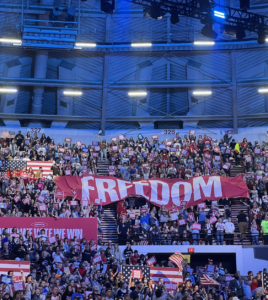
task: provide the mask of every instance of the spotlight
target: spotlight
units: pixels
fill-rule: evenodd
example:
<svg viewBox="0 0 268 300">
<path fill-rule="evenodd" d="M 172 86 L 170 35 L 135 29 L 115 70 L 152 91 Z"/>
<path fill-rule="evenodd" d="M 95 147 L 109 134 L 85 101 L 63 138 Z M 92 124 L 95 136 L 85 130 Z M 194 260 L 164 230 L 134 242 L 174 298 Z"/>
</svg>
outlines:
<svg viewBox="0 0 268 300">
<path fill-rule="evenodd" d="M 264 28 L 260 28 L 258 31 L 258 36 L 257 40 L 258 44 L 264 44 L 266 41 L 266 32 Z"/>
<path fill-rule="evenodd" d="M 151 7 L 145 7 L 143 11 L 144 17 L 147 17 L 152 18 L 157 20 L 161 20 L 165 14 L 157 4 L 153 3 L 152 3 Z"/>
<path fill-rule="evenodd" d="M 101 0 L 101 11 L 107 14 L 111 14 L 112 15 L 114 13 L 115 9 L 115 0 Z"/>
<path fill-rule="evenodd" d="M 225 19 L 225 14 L 222 12 L 214 10 L 214 17 L 216 17 L 220 18 Z"/>
<path fill-rule="evenodd" d="M 238 1 L 240 2 L 240 9 L 245 10 L 245 11 L 249 9 L 250 7 L 250 0 L 242 0 Z"/>
<path fill-rule="evenodd" d="M 209 0 L 201 0 L 197 1 L 199 2 L 199 7 L 202 12 L 207 12 L 210 8 L 210 4 Z"/>
<path fill-rule="evenodd" d="M 204 36 L 208 38 L 214 39 L 214 40 L 216 39 L 218 35 L 212 28 L 212 23 L 210 23 L 206 24 L 203 28 L 202 27 L 201 34 Z"/>
<path fill-rule="evenodd" d="M 170 22 L 175 25 L 175 24 L 179 23 L 180 20 L 179 19 L 178 13 L 176 11 L 172 11 L 174 12 L 171 12 Z"/>
<path fill-rule="evenodd" d="M 236 29 L 236 37 L 238 41 L 239 39 L 239 41 L 246 37 L 245 30 L 242 28 L 238 26 Z"/>
</svg>

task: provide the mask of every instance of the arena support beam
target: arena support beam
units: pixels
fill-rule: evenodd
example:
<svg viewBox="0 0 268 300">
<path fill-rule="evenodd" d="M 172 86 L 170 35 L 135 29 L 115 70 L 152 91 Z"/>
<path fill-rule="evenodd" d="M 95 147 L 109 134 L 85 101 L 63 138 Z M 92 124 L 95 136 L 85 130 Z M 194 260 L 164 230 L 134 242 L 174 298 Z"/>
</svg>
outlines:
<svg viewBox="0 0 268 300">
<path fill-rule="evenodd" d="M 165 118 L 162 116 L 126 116 L 110 117 L 106 117 L 106 122 L 153 122 L 161 120 L 164 121 L 187 121 L 185 122 L 194 121 L 233 121 L 233 115 L 194 115 L 190 116 L 184 115 L 182 116 L 169 116 Z M 35 120 L 58 121 L 63 121 L 82 122 L 80 121 L 89 122 L 101 122 L 101 117 L 81 116 L 73 116 L 55 115 L 51 115 L 39 114 L 41 115 L 33 114 L 16 114 L 0 113 L 0 117 L 3 121 L 8 120 Z M 250 120 L 263 119 L 268 118 L 268 113 L 259 113 L 261 114 L 238 115 L 238 120 Z"/>
<path fill-rule="evenodd" d="M 107 104 L 108 84 L 109 64 L 109 54 L 107 51 L 104 55 L 103 68 L 103 73 L 102 92 L 102 101 L 101 108 L 102 106 L 101 115 L 101 120 L 100 127 L 102 131 L 102 135 L 105 135 L 106 120 L 107 110 Z M 112 21 L 111 16 L 110 14 L 106 14 L 106 33 L 109 32 L 112 26 Z M 109 41 L 109 34 L 106 34 L 106 38 L 105 37 L 107 44 Z"/>
<path fill-rule="evenodd" d="M 238 117 L 237 98 L 237 75 L 236 58 L 236 54 L 235 50 L 232 50 L 231 53 L 231 69 L 232 87 L 232 104 L 233 122 L 233 130 L 234 134 L 237 134 L 238 132 Z"/>
</svg>

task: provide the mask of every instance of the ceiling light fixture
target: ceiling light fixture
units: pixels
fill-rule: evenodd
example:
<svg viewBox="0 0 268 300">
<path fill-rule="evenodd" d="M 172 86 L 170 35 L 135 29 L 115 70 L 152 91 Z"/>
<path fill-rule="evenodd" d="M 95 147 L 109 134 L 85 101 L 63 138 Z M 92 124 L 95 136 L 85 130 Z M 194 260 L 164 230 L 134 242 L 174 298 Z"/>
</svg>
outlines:
<svg viewBox="0 0 268 300">
<path fill-rule="evenodd" d="M 147 94 L 147 92 L 129 92 L 128 95 L 131 96 L 137 97 L 146 96 Z"/>
<path fill-rule="evenodd" d="M 7 88 L 0 88 L 0 93 L 16 93 L 17 91 L 17 89 Z"/>
<path fill-rule="evenodd" d="M 151 47 L 152 45 L 152 43 L 132 43 L 131 46 L 134 47 Z"/>
<path fill-rule="evenodd" d="M 63 94 L 69 96 L 73 96 L 77 95 L 78 96 L 82 95 L 82 92 L 80 91 L 63 91 Z"/>
<path fill-rule="evenodd" d="M 213 93 L 210 91 L 193 91 L 193 95 L 198 96 L 203 96 L 210 95 Z"/>
<path fill-rule="evenodd" d="M 258 92 L 261 93 L 268 93 L 268 88 L 261 88 L 263 89 L 259 89 Z"/>
<path fill-rule="evenodd" d="M 213 41 L 196 41 L 195 40 L 194 45 L 202 45 L 206 46 L 215 45 L 215 42 Z"/>
<path fill-rule="evenodd" d="M 0 42 L 3 43 L 17 44 L 21 44 L 23 42 L 19 39 L 14 39 L 4 38 L 0 38 Z"/>
<path fill-rule="evenodd" d="M 87 48 L 96 47 L 96 43 L 85 43 L 79 42 L 74 45 L 77 47 L 86 47 Z"/>
</svg>

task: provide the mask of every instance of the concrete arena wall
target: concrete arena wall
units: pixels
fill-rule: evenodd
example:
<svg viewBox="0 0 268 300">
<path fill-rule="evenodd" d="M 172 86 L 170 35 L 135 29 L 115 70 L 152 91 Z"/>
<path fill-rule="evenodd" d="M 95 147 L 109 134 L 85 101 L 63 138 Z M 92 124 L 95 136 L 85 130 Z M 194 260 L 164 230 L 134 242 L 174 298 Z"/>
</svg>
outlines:
<svg viewBox="0 0 268 300">
<path fill-rule="evenodd" d="M 42 128 L 38 136 L 41 136 L 41 132 L 45 132 L 44 133 L 54 139 L 56 144 L 63 141 L 64 137 L 71 137 L 74 144 L 77 141 L 81 141 L 86 144 L 91 144 L 91 142 L 97 140 L 97 130 L 68 129 L 62 128 Z M 133 136 L 134 140 L 140 132 L 144 137 L 148 137 L 150 140 L 152 134 L 158 134 L 161 141 L 168 139 L 172 139 L 175 135 L 174 132 L 178 132 L 182 138 L 184 135 L 189 133 L 189 129 L 172 130 L 172 129 L 165 130 L 161 129 L 152 130 L 141 129 L 143 130 L 132 130 L 129 134 L 127 130 L 107 130 L 105 136 L 101 136 L 100 138 L 106 138 L 107 141 L 114 137 L 118 138 L 118 134 L 124 134 L 128 138 Z M 260 144 L 263 140 L 268 142 L 268 134 L 267 136 L 268 127 L 250 127 L 246 128 L 239 128 L 239 133 L 232 136 L 236 141 L 241 140 L 245 137 L 251 142 L 258 141 Z M 196 135 L 202 134 L 206 134 L 219 141 L 223 136 L 222 130 L 227 131 L 227 128 L 222 129 L 216 128 L 218 129 L 212 129 L 206 130 L 196 129 Z M 26 134 L 27 132 L 32 130 L 32 128 L 20 127 L 1 127 L 1 131 L 16 131 L 21 130 L 23 134 Z"/>
<path fill-rule="evenodd" d="M 241 275 L 247 275 L 247 273 L 250 269 L 255 275 L 259 271 L 265 269 L 263 268 L 268 268 L 268 261 L 266 260 L 258 259 L 254 258 L 254 247 L 250 246 L 245 247 L 237 245 L 231 246 L 219 246 L 215 245 L 209 246 L 194 245 L 184 246 L 163 246 L 155 245 L 157 246 L 151 245 L 153 246 L 132 246 L 133 251 L 138 249 L 139 254 L 156 253 L 154 254 L 163 253 L 170 253 L 172 254 L 179 250 L 182 253 L 188 253 L 188 248 L 194 248 L 194 253 L 207 253 L 209 258 L 209 253 L 223 253 L 221 254 L 230 253 L 236 253 L 236 269 L 240 271 Z M 122 253 L 126 246 L 120 246 Z M 262 246 L 256 246 L 259 247 L 264 247 Z"/>
</svg>

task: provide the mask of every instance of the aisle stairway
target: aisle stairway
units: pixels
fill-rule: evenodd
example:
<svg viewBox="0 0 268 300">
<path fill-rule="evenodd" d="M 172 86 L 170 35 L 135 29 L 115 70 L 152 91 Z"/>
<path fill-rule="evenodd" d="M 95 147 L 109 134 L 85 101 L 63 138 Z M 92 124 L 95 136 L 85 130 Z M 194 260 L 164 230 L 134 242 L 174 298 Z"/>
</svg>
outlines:
<svg viewBox="0 0 268 300">
<path fill-rule="evenodd" d="M 239 201 L 234 200 L 231 207 L 231 215 L 232 221 L 235 225 L 235 232 L 234 241 L 234 245 L 241 245 L 240 235 L 237 220 L 237 215 L 239 214 L 240 210 L 243 210 L 247 216 L 248 214 L 248 208 Z M 247 235 L 246 239 L 242 241 L 242 244 L 245 245 L 251 245 L 251 238 L 249 224 L 248 226 Z M 237 237 L 236 235 L 237 233 Z"/>
<path fill-rule="evenodd" d="M 233 163 L 232 161 L 232 164 L 230 170 L 230 177 L 235 177 L 236 175 L 245 173 L 245 167 L 243 166 L 236 166 L 234 161 Z"/>
<path fill-rule="evenodd" d="M 105 205 L 104 208 L 104 214 L 101 220 L 101 227 L 103 231 L 102 235 L 99 234 L 98 237 L 102 237 L 104 242 L 107 242 L 111 240 L 113 243 L 118 242 L 117 228 L 116 221 L 116 203 L 111 203 L 113 204 Z M 97 165 L 97 174 L 103 176 L 108 176 L 108 166 L 111 164 L 107 161 L 103 161 L 103 162 L 99 161 Z"/>
</svg>

